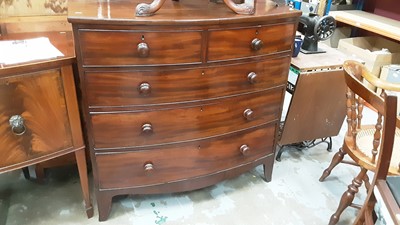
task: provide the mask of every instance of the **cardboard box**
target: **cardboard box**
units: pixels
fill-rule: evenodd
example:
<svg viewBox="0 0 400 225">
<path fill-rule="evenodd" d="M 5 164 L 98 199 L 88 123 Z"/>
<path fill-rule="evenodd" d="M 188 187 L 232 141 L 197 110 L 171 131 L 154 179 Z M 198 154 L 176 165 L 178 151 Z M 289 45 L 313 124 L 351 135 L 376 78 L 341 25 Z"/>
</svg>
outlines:
<svg viewBox="0 0 400 225">
<path fill-rule="evenodd" d="M 388 82 L 394 83 L 400 85 L 400 65 L 392 64 L 390 65 L 386 65 L 382 67 L 381 72 L 380 78 L 387 81 Z"/>
<path fill-rule="evenodd" d="M 323 43 L 333 48 L 338 48 L 338 44 L 340 40 L 345 38 L 349 38 L 351 34 L 351 27 L 347 26 L 343 26 L 345 27 L 338 27 L 334 30 L 333 34 L 329 39 L 321 41 L 318 43 Z"/>
<path fill-rule="evenodd" d="M 334 11 L 347 10 L 355 10 L 356 8 L 356 4 L 352 4 L 348 5 L 346 4 L 340 5 L 336 5 L 332 4 L 330 7 L 330 11 Z"/>
<path fill-rule="evenodd" d="M 380 79 L 382 79 L 388 82 L 389 82 L 400 85 L 400 65 L 390 64 L 392 65 L 387 65 L 383 66 L 381 70 Z M 398 98 L 397 107 L 397 113 L 399 116 L 400 110 L 400 92 L 395 92 Z M 379 94 L 381 93 L 381 89 L 378 88 L 377 91 L 378 95 Z"/>
<path fill-rule="evenodd" d="M 339 50 L 347 54 L 353 55 L 355 57 L 359 58 L 364 61 L 366 66 L 371 73 L 379 77 L 380 72 L 382 66 L 392 64 L 400 64 L 400 44 L 383 38 L 373 36 L 375 37 L 360 37 L 341 39 L 338 45 L 338 50 Z"/>
<path fill-rule="evenodd" d="M 382 66 L 392 64 L 400 64 L 400 44 L 380 37 L 374 36 L 372 37 L 360 37 L 341 39 L 338 45 L 338 49 L 344 53 L 360 59 L 365 62 L 366 68 L 374 75 L 378 77 L 380 76 L 381 68 Z"/>
<path fill-rule="evenodd" d="M 311 3 L 303 1 L 301 4 L 301 11 L 306 14 L 313 13 L 317 13 L 318 11 L 319 4 L 317 3 Z"/>
</svg>

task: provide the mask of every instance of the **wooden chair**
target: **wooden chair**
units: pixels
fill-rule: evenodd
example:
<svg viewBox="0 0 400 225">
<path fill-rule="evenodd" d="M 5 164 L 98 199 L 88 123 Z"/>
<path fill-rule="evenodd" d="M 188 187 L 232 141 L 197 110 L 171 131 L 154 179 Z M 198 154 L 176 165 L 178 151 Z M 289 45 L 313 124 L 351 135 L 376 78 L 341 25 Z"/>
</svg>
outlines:
<svg viewBox="0 0 400 225">
<path fill-rule="evenodd" d="M 389 224 L 400 225 L 400 210 L 399 206 L 400 202 L 400 176 L 389 176 L 389 170 L 392 157 L 398 157 L 398 154 L 393 154 L 393 147 L 396 128 L 400 126 L 400 120 L 396 116 L 396 99 L 391 96 L 385 98 L 386 104 L 386 115 L 385 124 L 383 128 L 384 134 L 382 141 L 381 148 L 378 154 L 377 165 L 373 181 L 371 187 L 368 191 L 367 197 L 363 206 L 359 212 L 353 225 L 371 225 L 376 223 L 376 220 L 381 220 L 381 224 Z M 384 84 L 386 83 L 378 82 L 377 88 L 389 89 Z"/>
<path fill-rule="evenodd" d="M 347 131 L 345 135 L 343 145 L 334 156 L 329 166 L 323 173 L 320 179 L 322 183 L 330 174 L 333 168 L 340 163 L 349 163 L 353 165 L 359 166 L 361 170 L 348 187 L 348 190 L 343 194 L 336 212 L 331 216 L 329 225 L 336 224 L 339 220 L 341 214 L 348 206 L 361 207 L 352 203 L 357 192 L 364 181 L 367 190 L 371 190 L 367 174 L 367 171 L 376 171 L 378 159 L 378 153 L 383 149 L 387 149 L 394 144 L 389 142 L 396 136 L 400 136 L 400 130 L 395 127 L 397 102 L 395 97 L 386 93 L 388 91 L 400 91 L 399 85 L 391 84 L 381 80 L 370 74 L 366 68 L 361 64 L 355 61 L 347 61 L 344 63 L 345 79 L 348 89 L 346 96 L 347 98 Z M 363 125 L 363 111 L 365 103 L 377 112 L 377 119 L 375 124 L 367 125 Z M 393 149 L 395 155 L 390 162 L 388 173 L 394 175 L 400 175 L 399 165 L 400 153 L 399 149 Z M 368 82 L 375 86 L 383 88 L 383 92 L 379 95 L 367 88 L 363 80 Z M 342 159 L 347 153 L 354 162 L 348 162 Z M 394 147 L 400 147 L 400 143 L 395 143 Z"/>
<path fill-rule="evenodd" d="M 385 120 L 389 127 L 384 128 L 386 132 L 385 136 L 389 138 L 384 140 L 384 145 L 379 153 L 376 172 L 370 189 L 368 192 L 367 197 L 363 206 L 359 212 L 353 225 L 370 225 L 375 224 L 377 219 L 378 220 L 384 221 L 378 224 L 389 224 L 400 225 L 400 210 L 399 206 L 400 200 L 400 176 L 392 176 L 388 177 L 388 171 L 391 159 L 392 153 L 393 138 L 389 137 L 389 130 L 392 133 L 396 118 L 392 115 L 391 118 Z M 389 107 L 394 107 L 393 104 L 385 104 Z M 387 99 L 385 100 L 389 101 L 391 100 Z"/>
</svg>

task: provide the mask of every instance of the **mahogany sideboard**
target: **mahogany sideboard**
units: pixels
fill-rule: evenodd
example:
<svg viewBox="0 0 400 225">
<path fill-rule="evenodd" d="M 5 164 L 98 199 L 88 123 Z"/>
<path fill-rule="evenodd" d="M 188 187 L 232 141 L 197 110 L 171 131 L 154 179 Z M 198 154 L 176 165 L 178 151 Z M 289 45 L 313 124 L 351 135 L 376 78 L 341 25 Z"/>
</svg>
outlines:
<svg viewBox="0 0 400 225">
<path fill-rule="evenodd" d="M 237 15 L 224 5 L 195 0 L 167 1 L 155 15 L 147 17 L 135 17 L 134 10 L 139 1 L 112 1 L 102 2 L 70 0 L 68 20 L 72 23 L 81 85 L 84 116 L 91 155 L 100 220 L 107 220 L 111 208 L 113 196 L 125 194 L 148 194 L 183 191 L 198 189 L 238 175 L 260 165 L 264 166 L 264 176 L 267 182 L 271 180 L 277 136 L 291 57 L 292 46 L 300 12 L 284 6 L 278 6 L 272 1 L 258 0 L 254 15 Z"/>
<path fill-rule="evenodd" d="M 1 40 L 23 40 L 38 37 L 47 37 L 65 56 L 57 58 L 31 61 L 12 65 L 0 65 L 0 173 L 11 171 L 51 160 L 74 152 L 77 163 L 86 211 L 88 217 L 93 217 L 93 209 L 90 198 L 85 151 L 77 102 L 72 64 L 76 62 L 73 47 L 72 32 L 52 32 L 38 33 L 20 33 L 1 36 Z"/>
</svg>

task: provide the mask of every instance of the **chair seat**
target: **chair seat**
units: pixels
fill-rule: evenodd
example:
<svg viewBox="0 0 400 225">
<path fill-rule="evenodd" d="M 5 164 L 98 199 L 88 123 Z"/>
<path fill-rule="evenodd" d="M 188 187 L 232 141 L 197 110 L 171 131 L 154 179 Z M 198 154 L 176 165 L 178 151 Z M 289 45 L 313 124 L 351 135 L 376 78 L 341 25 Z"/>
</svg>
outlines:
<svg viewBox="0 0 400 225">
<path fill-rule="evenodd" d="M 356 139 L 358 150 L 360 150 L 360 153 L 371 159 L 372 157 L 373 141 L 375 129 L 373 125 L 369 125 L 367 126 L 363 126 L 359 131 L 357 135 L 357 139 Z M 396 128 L 394 145 L 393 148 L 392 156 L 390 165 L 389 174 L 396 175 L 400 175 L 399 167 L 400 159 L 400 129 Z M 376 164 L 371 162 L 371 165 L 374 169 L 375 165 Z"/>
<path fill-rule="evenodd" d="M 386 180 L 387 183 L 389 188 L 393 195 L 399 207 L 400 207 L 400 176 L 388 176 Z"/>
</svg>

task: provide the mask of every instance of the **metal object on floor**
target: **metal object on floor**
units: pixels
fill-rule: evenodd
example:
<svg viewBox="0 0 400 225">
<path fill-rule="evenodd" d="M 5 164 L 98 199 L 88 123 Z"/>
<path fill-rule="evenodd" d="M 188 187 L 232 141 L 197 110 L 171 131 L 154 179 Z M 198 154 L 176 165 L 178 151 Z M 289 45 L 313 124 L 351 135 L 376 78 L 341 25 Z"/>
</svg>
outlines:
<svg viewBox="0 0 400 225">
<path fill-rule="evenodd" d="M 304 141 L 302 142 L 285 145 L 279 145 L 279 149 L 277 155 L 276 154 L 276 159 L 277 161 L 281 161 L 281 157 L 282 153 L 286 150 L 290 148 L 288 147 L 294 148 L 300 151 L 304 150 L 305 149 L 311 148 L 322 143 L 326 143 L 328 145 L 327 147 L 327 151 L 331 152 L 332 148 L 332 138 L 330 137 L 323 137 L 325 138 L 316 139 L 309 141 Z"/>
</svg>

